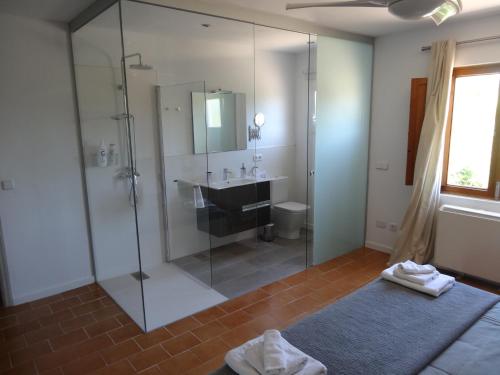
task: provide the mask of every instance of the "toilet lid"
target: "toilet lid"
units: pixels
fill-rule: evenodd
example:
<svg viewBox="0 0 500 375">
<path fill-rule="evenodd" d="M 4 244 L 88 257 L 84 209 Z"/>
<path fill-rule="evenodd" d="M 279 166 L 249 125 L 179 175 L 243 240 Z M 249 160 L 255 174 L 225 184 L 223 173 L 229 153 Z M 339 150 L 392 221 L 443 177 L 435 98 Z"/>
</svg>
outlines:
<svg viewBox="0 0 500 375">
<path fill-rule="evenodd" d="M 306 205 L 301 203 L 295 202 L 285 202 L 274 205 L 274 208 L 286 211 L 293 212 L 301 212 L 306 211 L 309 207 Z"/>
</svg>

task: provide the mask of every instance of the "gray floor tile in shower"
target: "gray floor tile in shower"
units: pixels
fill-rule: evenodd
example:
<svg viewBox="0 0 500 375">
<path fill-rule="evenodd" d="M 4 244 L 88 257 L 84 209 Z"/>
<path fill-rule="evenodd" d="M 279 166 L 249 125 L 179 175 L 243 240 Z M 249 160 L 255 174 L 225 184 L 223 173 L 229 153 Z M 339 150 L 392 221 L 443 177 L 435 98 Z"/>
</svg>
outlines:
<svg viewBox="0 0 500 375">
<path fill-rule="evenodd" d="M 227 297 L 232 298 L 303 270 L 306 265 L 306 237 L 304 232 L 300 239 L 296 240 L 283 239 L 278 237 L 272 242 L 266 242 L 255 239 L 249 239 L 233 243 L 175 260 L 174 263 L 192 275 Z M 309 235 L 310 240 L 313 235 Z"/>
</svg>

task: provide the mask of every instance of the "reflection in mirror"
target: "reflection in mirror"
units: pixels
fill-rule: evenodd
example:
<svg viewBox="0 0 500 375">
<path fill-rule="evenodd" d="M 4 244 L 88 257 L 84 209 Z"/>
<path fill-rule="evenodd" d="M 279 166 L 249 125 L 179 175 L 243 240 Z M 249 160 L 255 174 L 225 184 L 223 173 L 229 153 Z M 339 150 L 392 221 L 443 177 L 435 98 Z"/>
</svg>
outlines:
<svg viewBox="0 0 500 375">
<path fill-rule="evenodd" d="M 224 91 L 218 91 L 212 93 L 196 92 L 192 92 L 193 131 L 194 139 L 194 153 L 197 154 L 243 150 L 247 149 L 246 136 L 246 101 L 245 94 L 241 93 L 235 93 Z"/>
</svg>

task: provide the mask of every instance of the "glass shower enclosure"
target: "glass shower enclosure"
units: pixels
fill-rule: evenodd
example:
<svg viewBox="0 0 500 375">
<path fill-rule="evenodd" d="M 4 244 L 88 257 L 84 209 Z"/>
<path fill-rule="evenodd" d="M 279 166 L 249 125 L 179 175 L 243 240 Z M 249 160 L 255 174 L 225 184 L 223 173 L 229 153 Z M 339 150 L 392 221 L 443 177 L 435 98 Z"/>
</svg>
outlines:
<svg viewBox="0 0 500 375">
<path fill-rule="evenodd" d="M 369 102 L 365 100 L 371 88 L 371 44 L 346 40 L 344 46 L 338 40 L 171 8 L 141 1 L 103 1 L 106 6 L 89 10 L 73 23 L 72 38 L 74 64 L 96 280 L 106 291 L 144 331 L 149 331 L 286 277 L 363 245 L 367 163 Z M 337 70 L 351 78 L 343 80 L 329 68 L 333 59 Z M 328 149 L 331 138 L 338 138 L 342 148 Z M 350 114 L 351 123 L 340 118 L 343 112 Z M 332 109 L 342 121 L 332 121 Z M 346 55 L 344 59 L 334 60 L 337 52 Z M 352 64 L 359 58 L 364 58 L 365 64 Z M 355 85 L 357 90 L 345 90 L 346 85 Z M 330 178 L 332 167 L 339 178 Z M 348 102 L 342 99 L 343 92 L 348 92 Z M 350 184 L 357 184 L 358 188 L 349 190 Z"/>
</svg>

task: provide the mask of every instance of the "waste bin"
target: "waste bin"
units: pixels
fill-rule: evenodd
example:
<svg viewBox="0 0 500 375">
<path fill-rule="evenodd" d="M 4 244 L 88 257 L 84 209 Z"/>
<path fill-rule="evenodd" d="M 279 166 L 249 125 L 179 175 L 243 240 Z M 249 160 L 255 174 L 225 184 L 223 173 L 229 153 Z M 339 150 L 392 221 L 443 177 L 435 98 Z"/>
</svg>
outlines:
<svg viewBox="0 0 500 375">
<path fill-rule="evenodd" d="M 263 225 L 262 231 L 261 238 L 263 241 L 270 242 L 274 241 L 274 223 L 270 223 L 264 226 Z"/>
</svg>

